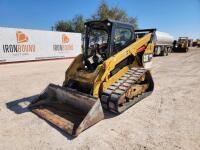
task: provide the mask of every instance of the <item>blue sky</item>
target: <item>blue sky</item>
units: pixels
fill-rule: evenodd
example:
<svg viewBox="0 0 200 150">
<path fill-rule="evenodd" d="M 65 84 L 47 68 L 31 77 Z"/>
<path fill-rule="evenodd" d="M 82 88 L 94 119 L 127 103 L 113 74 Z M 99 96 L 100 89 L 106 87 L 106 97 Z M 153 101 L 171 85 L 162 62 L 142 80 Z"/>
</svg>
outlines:
<svg viewBox="0 0 200 150">
<path fill-rule="evenodd" d="M 116 5 L 127 11 L 128 15 L 131 16 L 137 17 L 139 26 L 139 28 L 156 28 L 161 31 L 170 33 L 175 37 L 184 36 L 188 36 L 192 38 L 200 38 L 200 0 L 106 0 L 110 7 Z M 56 21 L 61 20 L 65 20 L 70 19 L 74 17 L 74 15 L 81 14 L 86 18 L 90 17 L 94 13 L 98 6 L 101 2 L 101 0 L 0 0 L 0 26 L 25 28 L 50 30 L 52 25 L 54 25 Z"/>
</svg>

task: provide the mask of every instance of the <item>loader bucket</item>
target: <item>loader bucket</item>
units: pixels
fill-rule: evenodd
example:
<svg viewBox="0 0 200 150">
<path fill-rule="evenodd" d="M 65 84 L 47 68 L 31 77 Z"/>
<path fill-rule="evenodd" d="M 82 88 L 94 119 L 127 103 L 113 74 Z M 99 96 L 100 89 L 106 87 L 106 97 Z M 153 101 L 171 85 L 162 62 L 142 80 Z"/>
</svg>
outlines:
<svg viewBox="0 0 200 150">
<path fill-rule="evenodd" d="M 104 116 L 101 104 L 99 99 L 95 97 L 81 93 L 69 88 L 60 87 L 60 86 L 52 84 L 51 84 L 44 90 L 45 91 L 36 98 L 29 106 L 29 109 L 36 114 L 42 118 L 48 121 L 66 132 L 73 136 L 76 136 L 84 130 L 88 128 L 98 122 L 104 118 Z"/>
</svg>

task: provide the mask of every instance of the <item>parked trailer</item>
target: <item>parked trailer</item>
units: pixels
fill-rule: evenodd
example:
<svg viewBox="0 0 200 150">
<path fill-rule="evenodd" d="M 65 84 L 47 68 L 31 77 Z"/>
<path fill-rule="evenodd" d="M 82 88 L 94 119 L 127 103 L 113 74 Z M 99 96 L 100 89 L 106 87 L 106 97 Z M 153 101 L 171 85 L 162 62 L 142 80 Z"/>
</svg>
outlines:
<svg viewBox="0 0 200 150">
<path fill-rule="evenodd" d="M 154 39 L 155 42 L 154 55 L 167 56 L 169 52 L 170 53 L 172 51 L 174 38 L 169 34 L 164 32 L 156 31 Z M 141 29 L 140 31 L 144 31 L 145 32 L 140 32 L 138 33 L 136 29 L 136 38 L 138 39 L 142 37 L 146 34 L 145 29 Z"/>
<path fill-rule="evenodd" d="M 155 43 L 154 55 L 165 56 L 167 56 L 169 52 L 170 53 L 172 51 L 174 38 L 168 33 L 157 31 L 156 32 L 155 41 L 156 45 Z"/>
</svg>

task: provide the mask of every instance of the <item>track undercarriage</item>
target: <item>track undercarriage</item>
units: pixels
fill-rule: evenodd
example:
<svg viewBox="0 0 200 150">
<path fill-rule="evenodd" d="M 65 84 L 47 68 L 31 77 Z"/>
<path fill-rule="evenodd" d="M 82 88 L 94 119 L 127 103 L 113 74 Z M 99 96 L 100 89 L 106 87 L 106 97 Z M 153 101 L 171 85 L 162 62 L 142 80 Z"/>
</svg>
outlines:
<svg viewBox="0 0 200 150">
<path fill-rule="evenodd" d="M 150 95 L 153 90 L 153 81 L 149 72 L 149 71 L 143 68 L 132 68 L 126 73 L 117 81 L 108 88 L 107 90 L 103 91 L 101 98 L 102 106 L 108 110 L 109 110 L 116 113 L 120 113 L 124 111 L 145 97 L 149 95 Z"/>
</svg>

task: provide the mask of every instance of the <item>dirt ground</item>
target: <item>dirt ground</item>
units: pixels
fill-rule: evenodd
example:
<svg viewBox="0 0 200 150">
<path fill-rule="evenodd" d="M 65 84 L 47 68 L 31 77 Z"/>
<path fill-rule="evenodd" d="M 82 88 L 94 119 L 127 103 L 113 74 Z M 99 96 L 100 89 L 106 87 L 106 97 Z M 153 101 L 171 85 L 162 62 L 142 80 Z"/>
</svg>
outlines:
<svg viewBox="0 0 200 150">
<path fill-rule="evenodd" d="M 50 82 L 58 84 L 62 84 L 64 77 L 64 72 L 72 60 L 66 60 L 24 63 L 14 64 L 0 65 L 0 149 L 10 150 L 35 149 L 46 149 L 50 150 L 59 149 L 67 149 L 71 150 L 76 149 L 114 149 L 118 150 L 122 149 L 147 150 L 174 150 L 178 149 L 191 150 L 200 150 L 200 49 L 192 49 L 187 53 L 173 53 L 166 57 L 155 57 L 153 61 L 154 64 L 152 72 L 155 84 L 155 89 L 152 95 L 146 98 L 129 109 L 122 114 L 117 116 L 108 116 L 102 121 L 80 134 L 77 138 L 73 139 L 69 136 L 57 130 L 46 122 L 27 110 L 26 107 L 29 102 L 24 98 L 40 93 Z"/>
</svg>

